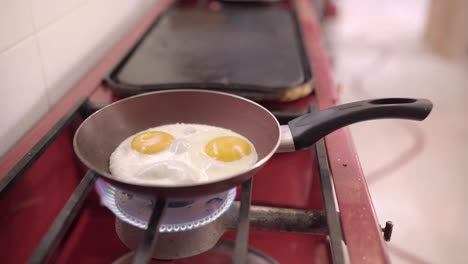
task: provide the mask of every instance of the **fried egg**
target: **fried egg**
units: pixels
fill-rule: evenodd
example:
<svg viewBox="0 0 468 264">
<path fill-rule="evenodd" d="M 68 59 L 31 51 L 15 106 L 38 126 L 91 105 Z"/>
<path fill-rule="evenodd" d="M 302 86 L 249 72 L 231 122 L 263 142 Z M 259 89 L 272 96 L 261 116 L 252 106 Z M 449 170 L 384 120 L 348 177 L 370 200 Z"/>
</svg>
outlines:
<svg viewBox="0 0 468 264">
<path fill-rule="evenodd" d="M 212 180 L 219 179 L 244 171 L 252 167 L 257 160 L 257 153 L 252 143 L 245 137 L 228 129 L 200 124 L 186 124 L 178 123 L 151 128 L 126 138 L 115 150 L 110 157 L 110 172 L 117 179 L 130 179 L 137 182 L 149 182 L 160 185 L 173 186 L 180 184 L 186 184 L 201 183 Z"/>
</svg>

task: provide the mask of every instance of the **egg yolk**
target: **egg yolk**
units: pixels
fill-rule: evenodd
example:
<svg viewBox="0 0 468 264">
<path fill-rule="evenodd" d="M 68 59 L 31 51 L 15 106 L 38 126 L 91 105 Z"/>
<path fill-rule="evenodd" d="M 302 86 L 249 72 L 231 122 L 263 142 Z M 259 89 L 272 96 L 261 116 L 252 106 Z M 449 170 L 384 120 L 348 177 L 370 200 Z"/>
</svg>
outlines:
<svg viewBox="0 0 468 264">
<path fill-rule="evenodd" d="M 206 154 L 214 159 L 226 162 L 234 161 L 239 160 L 244 156 L 251 154 L 251 147 L 249 143 L 241 138 L 234 136 L 221 136 L 223 137 L 218 137 L 212 140 L 206 145 L 205 150 Z"/>
<path fill-rule="evenodd" d="M 135 150 L 141 153 L 148 154 L 154 154 L 162 151 L 169 147 L 174 139 L 174 137 L 166 132 L 158 131 L 149 131 L 140 134 L 134 137 L 131 143 L 131 147 Z"/>
</svg>

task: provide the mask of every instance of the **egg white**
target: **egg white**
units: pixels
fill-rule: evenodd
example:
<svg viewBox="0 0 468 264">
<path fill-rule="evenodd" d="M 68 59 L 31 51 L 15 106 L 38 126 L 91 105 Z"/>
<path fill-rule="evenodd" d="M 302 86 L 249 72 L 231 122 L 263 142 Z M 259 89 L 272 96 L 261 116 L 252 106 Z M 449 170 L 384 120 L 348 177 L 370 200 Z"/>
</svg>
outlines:
<svg viewBox="0 0 468 264">
<path fill-rule="evenodd" d="M 140 182 L 150 183 L 166 186 L 174 186 L 180 184 L 203 183 L 203 182 L 223 178 L 246 170 L 252 166 L 257 160 L 257 153 L 252 143 L 246 138 L 239 134 L 227 129 L 212 126 L 197 124 L 185 124 L 180 123 L 160 126 L 141 131 L 127 138 L 115 149 L 110 158 L 110 164 L 109 168 L 113 176 L 117 179 L 127 179 L 137 183 Z M 216 160 L 205 153 L 205 147 L 208 142 L 217 137 L 222 136 L 236 136 L 245 140 L 251 147 L 251 153 L 236 161 L 226 162 Z M 131 147 L 131 141 L 137 135 L 143 132 L 156 130 L 161 131 L 171 134 L 175 139 L 168 148 L 160 152 L 153 154 L 146 154 L 138 152 Z"/>
</svg>

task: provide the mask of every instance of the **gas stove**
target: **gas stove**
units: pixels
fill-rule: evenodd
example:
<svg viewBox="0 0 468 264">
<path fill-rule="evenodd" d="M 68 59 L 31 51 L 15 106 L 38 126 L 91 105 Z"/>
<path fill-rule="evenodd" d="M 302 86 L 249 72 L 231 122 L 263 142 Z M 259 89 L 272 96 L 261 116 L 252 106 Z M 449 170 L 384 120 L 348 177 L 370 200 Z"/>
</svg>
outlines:
<svg viewBox="0 0 468 264">
<path fill-rule="evenodd" d="M 390 239 L 391 225 L 384 229 L 384 236 L 377 221 L 364 177 L 347 129 L 341 129 L 318 142 L 312 150 L 277 154 L 250 180 L 238 187 L 222 193 L 181 199 L 168 199 L 168 208 L 163 207 L 160 199 L 122 190 L 101 178 L 78 162 L 73 152 L 72 139 L 75 130 L 82 120 L 104 105 L 119 99 L 112 92 L 108 85 L 100 81 L 138 41 L 153 23 L 174 1 L 161 0 L 123 40 L 85 76 L 29 134 L 0 161 L 0 205 L 3 211 L 0 228 L 1 263 L 83 263 L 146 263 L 150 258 L 159 263 L 388 263 L 383 237 Z M 273 111 L 281 123 L 303 113 L 331 106 L 339 102 L 331 77 L 330 69 L 313 3 L 307 0 L 293 1 L 300 27 L 304 46 L 314 74 L 315 93 L 294 101 L 271 104 L 277 111 Z"/>
</svg>

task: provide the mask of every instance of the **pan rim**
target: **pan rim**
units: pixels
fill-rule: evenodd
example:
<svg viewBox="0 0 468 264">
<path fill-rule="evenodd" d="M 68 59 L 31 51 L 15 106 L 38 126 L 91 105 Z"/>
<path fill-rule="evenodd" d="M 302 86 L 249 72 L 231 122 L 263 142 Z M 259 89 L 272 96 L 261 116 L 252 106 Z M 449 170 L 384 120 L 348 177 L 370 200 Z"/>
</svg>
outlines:
<svg viewBox="0 0 468 264">
<path fill-rule="evenodd" d="M 281 133 L 280 124 L 273 114 L 264 107 L 256 102 L 240 96 L 228 93 L 217 91 L 202 89 L 172 89 L 170 90 L 166 90 L 143 93 L 141 94 L 125 98 L 109 104 L 95 112 L 85 119 L 76 130 L 73 139 L 73 148 L 76 155 L 81 162 L 91 170 L 95 172 L 99 175 L 113 181 L 132 186 L 145 188 L 166 189 L 191 188 L 196 188 L 223 182 L 223 181 L 239 177 L 242 175 L 255 171 L 264 165 L 276 152 L 281 142 Z M 112 176 L 112 174 L 96 168 L 85 159 L 79 149 L 77 141 L 77 137 L 80 131 L 87 120 L 108 108 L 113 106 L 139 97 L 157 94 L 172 93 L 178 93 L 180 92 L 197 92 L 215 94 L 232 97 L 246 102 L 252 104 L 261 109 L 270 116 L 275 123 L 277 128 L 278 136 L 277 142 L 270 152 L 261 159 L 259 160 L 251 167 L 238 173 L 220 178 L 213 179 L 193 184 L 162 185 L 156 184 L 137 182 L 125 179 L 118 179 Z"/>
</svg>

